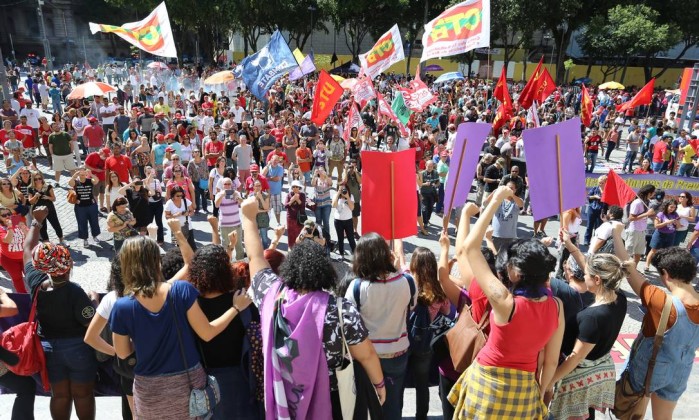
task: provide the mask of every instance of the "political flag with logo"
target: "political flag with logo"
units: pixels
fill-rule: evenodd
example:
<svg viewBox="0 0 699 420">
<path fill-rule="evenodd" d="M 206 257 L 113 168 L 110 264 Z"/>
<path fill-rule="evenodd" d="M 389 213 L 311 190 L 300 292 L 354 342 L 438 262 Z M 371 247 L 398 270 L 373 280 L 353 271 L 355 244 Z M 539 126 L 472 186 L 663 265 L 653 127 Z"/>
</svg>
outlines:
<svg viewBox="0 0 699 420">
<path fill-rule="evenodd" d="M 336 80 L 325 70 L 321 70 L 315 92 L 315 94 L 312 108 L 311 119 L 315 124 L 319 126 L 323 124 L 333 108 L 342 95 L 344 90 Z"/>
<path fill-rule="evenodd" d="M 165 3 L 166 2 L 162 2 L 143 20 L 136 22 L 126 23 L 120 26 L 104 24 L 100 24 L 89 22 L 89 27 L 92 34 L 99 32 L 112 33 L 127 41 L 132 45 L 154 55 L 165 57 L 177 58 L 176 47 Z"/>
<path fill-rule="evenodd" d="M 245 58 L 239 65 L 242 69 L 241 76 L 249 90 L 259 99 L 266 100 L 265 96 L 268 91 L 274 84 L 277 80 L 290 71 L 299 66 L 286 41 L 278 29 L 272 36 L 268 44 L 259 51 Z"/>
<path fill-rule="evenodd" d="M 616 107 L 617 112 L 624 112 L 628 110 L 639 106 L 646 105 L 650 104 L 652 100 L 652 96 L 654 91 L 655 78 L 652 78 L 632 99 Z"/>
<path fill-rule="evenodd" d="M 400 31 L 396 23 L 389 31 L 382 35 L 370 50 L 366 53 L 359 56 L 361 66 L 366 74 L 372 79 L 379 75 L 393 64 L 402 60 L 405 58 Z"/>
<path fill-rule="evenodd" d="M 464 53 L 477 48 L 490 46 L 490 0 L 467 0 L 447 9 L 433 20 L 425 25 L 422 41 L 423 47 L 423 52 L 420 62 L 433 58 L 440 58 Z"/>
<path fill-rule="evenodd" d="M 399 90 L 392 101 L 391 108 L 393 112 L 401 123 L 406 124 L 409 120 L 412 112 L 407 106 L 404 100 L 403 93 Z"/>
<path fill-rule="evenodd" d="M 359 80 L 354 85 L 351 90 L 355 101 L 360 104 L 360 107 L 364 107 L 368 101 L 376 97 L 377 95 L 375 90 L 371 79 L 365 75 L 361 75 L 357 80 Z"/>
<path fill-rule="evenodd" d="M 360 133 L 364 128 L 364 123 L 360 113 L 357 107 L 355 102 L 353 101 L 350 106 L 350 108 L 347 119 L 345 125 L 343 134 L 343 138 L 345 141 L 349 141 L 351 129 L 356 127 Z M 350 145 L 347 143 L 347 147 Z"/>
<path fill-rule="evenodd" d="M 419 64 L 418 66 L 415 79 L 409 82 L 408 88 L 399 88 L 399 91 L 403 93 L 403 98 L 407 107 L 413 111 L 418 112 L 422 112 L 423 109 L 437 100 L 437 96 L 433 95 L 428 86 L 420 79 Z"/>
</svg>

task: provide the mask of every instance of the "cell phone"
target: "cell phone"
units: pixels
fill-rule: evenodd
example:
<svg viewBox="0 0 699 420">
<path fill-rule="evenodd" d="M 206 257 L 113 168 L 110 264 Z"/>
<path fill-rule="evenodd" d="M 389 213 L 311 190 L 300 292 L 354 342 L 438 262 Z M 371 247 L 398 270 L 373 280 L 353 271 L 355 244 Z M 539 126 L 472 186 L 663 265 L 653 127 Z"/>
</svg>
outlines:
<svg viewBox="0 0 699 420">
<path fill-rule="evenodd" d="M 229 199 L 233 196 L 234 191 L 232 190 L 225 190 L 225 197 Z"/>
</svg>

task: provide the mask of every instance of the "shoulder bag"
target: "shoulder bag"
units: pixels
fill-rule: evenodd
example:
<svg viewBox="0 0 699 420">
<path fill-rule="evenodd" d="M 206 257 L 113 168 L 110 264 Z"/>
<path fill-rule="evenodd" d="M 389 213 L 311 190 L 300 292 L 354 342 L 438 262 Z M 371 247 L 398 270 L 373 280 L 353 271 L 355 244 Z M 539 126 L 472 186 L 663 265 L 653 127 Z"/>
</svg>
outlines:
<svg viewBox="0 0 699 420">
<path fill-rule="evenodd" d="M 667 295 L 664 306 L 656 333 L 654 337 L 653 348 L 646 373 L 643 389 L 637 392 L 633 390 L 630 381 L 628 367 L 628 363 L 626 369 L 622 374 L 620 379 L 616 382 L 614 407 L 611 411 L 619 420 L 641 420 L 645 417 L 645 413 L 650 399 L 650 394 L 649 390 L 657 356 L 662 345 L 669 317 L 673 304 L 672 295 Z M 637 339 L 634 343 L 630 357 L 630 361 L 637 350 L 637 343 L 641 341 Z M 642 326 L 639 334 L 642 334 L 643 327 Z"/>
<path fill-rule="evenodd" d="M 445 333 L 446 342 L 452 361 L 454 367 L 457 372 L 463 372 L 470 366 L 477 356 L 479 352 L 485 345 L 487 340 L 487 336 L 484 331 L 488 327 L 489 323 L 490 305 L 488 304 L 480 322 L 477 323 L 474 319 L 471 312 L 471 306 L 464 305 L 454 326 Z"/>
<path fill-rule="evenodd" d="M 168 291 L 168 300 L 170 301 L 173 320 L 177 334 L 181 354 L 190 389 L 189 407 L 190 417 L 197 417 L 210 418 L 214 408 L 220 401 L 221 397 L 219 386 L 215 377 L 207 374 L 207 383 L 203 389 L 195 389 L 193 388 L 185 353 L 180 330 L 176 315 L 175 306 L 175 299 L 171 297 Z"/>
<path fill-rule="evenodd" d="M 338 312 L 342 343 L 342 366 L 335 370 L 338 386 L 338 390 L 343 419 L 353 419 L 355 406 L 357 397 L 357 392 L 355 382 L 354 362 L 349 350 L 345 337 L 343 323 L 342 298 L 337 297 L 336 302 Z"/>
</svg>

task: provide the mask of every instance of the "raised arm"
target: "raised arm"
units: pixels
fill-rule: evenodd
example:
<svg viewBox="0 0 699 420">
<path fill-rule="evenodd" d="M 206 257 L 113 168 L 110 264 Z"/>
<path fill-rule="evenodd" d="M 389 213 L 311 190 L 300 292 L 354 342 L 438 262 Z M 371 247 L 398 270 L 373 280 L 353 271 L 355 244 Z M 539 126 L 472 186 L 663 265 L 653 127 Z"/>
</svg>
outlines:
<svg viewBox="0 0 699 420">
<path fill-rule="evenodd" d="M 23 264 L 26 265 L 27 263 L 32 261 L 32 251 L 39 241 L 40 230 L 43 225 L 48 214 L 48 210 L 46 206 L 39 206 L 33 210 L 32 214 L 34 221 L 33 221 L 25 239 L 23 253 Z"/>
<path fill-rule="evenodd" d="M 614 228 L 613 232 L 612 232 L 614 244 L 614 251 L 617 256 L 623 263 L 624 268 L 627 272 L 627 280 L 636 295 L 640 297 L 640 291 L 642 286 L 647 280 L 639 273 L 633 260 L 629 260 L 629 256 L 621 237 L 624 227 L 622 224 L 617 224 Z M 646 262 L 650 265 L 650 260 Z"/>
<path fill-rule="evenodd" d="M 258 205 L 257 200 L 253 197 L 248 197 L 242 204 L 241 211 L 243 231 L 245 239 L 244 242 L 249 261 L 250 274 L 253 278 L 259 271 L 270 267 L 264 256 L 264 250 L 258 228 L 256 218 L 258 211 Z"/>
</svg>

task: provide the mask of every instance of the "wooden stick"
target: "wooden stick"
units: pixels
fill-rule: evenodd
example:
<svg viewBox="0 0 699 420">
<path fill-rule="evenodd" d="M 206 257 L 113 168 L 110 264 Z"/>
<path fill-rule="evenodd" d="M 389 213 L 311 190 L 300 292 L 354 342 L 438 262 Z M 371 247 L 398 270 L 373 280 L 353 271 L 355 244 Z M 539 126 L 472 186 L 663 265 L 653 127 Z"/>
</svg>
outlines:
<svg viewBox="0 0 699 420">
<path fill-rule="evenodd" d="M 394 193 L 395 195 L 394 186 L 394 163 L 395 162 L 391 161 L 390 170 L 390 187 L 391 219 L 391 240 L 395 239 L 395 198 Z"/>
<path fill-rule="evenodd" d="M 557 133 L 555 138 L 556 142 L 556 160 L 557 174 L 558 186 L 559 208 L 559 214 L 560 222 L 562 223 L 563 204 L 562 185 L 562 172 L 561 168 L 560 147 L 560 137 Z"/>
<path fill-rule="evenodd" d="M 443 228 L 446 232 L 449 222 L 453 208 L 453 203 L 457 185 L 460 178 L 460 174 L 462 167 L 464 154 L 466 149 L 467 143 L 467 138 L 464 139 L 464 144 L 457 162 L 458 164 L 455 181 L 453 184 L 452 191 L 449 204 L 447 208 L 446 216 L 443 221 Z"/>
</svg>

